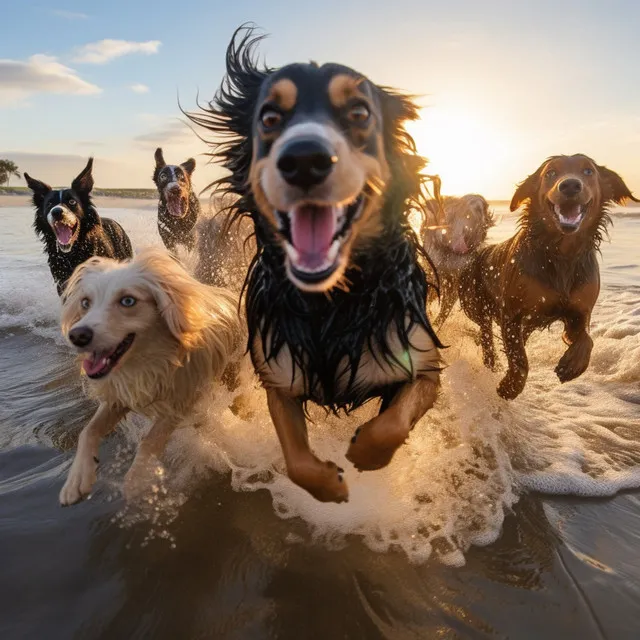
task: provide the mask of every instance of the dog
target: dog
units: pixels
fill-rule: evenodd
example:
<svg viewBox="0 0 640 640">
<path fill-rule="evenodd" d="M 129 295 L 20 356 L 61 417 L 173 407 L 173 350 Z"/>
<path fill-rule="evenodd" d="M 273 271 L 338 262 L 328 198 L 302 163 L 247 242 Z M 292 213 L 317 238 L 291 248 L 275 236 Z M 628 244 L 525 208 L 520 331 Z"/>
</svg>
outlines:
<svg viewBox="0 0 640 640">
<path fill-rule="evenodd" d="M 475 251 L 485 242 L 488 231 L 495 223 L 487 201 L 484 197 L 478 194 L 467 194 L 459 197 L 440 195 L 441 182 L 438 176 L 429 176 L 434 184 L 435 198 L 428 201 L 429 216 L 423 223 L 421 233 L 425 249 L 437 269 L 439 281 L 440 309 L 434 321 L 436 327 L 441 326 L 450 314 L 458 298 L 459 275 L 472 258 Z M 430 303 L 436 300 L 437 294 L 434 288 L 430 290 Z"/>
<path fill-rule="evenodd" d="M 322 502 L 343 502 L 349 498 L 341 467 L 317 458 L 309 448 L 304 411 L 309 400 L 331 411 L 355 409 L 371 398 L 381 398 L 380 414 L 356 430 L 346 456 L 360 470 L 375 470 L 388 464 L 415 424 L 436 401 L 440 370 L 439 341 L 426 315 L 428 285 L 424 265 L 427 259 L 408 219 L 411 209 L 425 210 L 424 179 L 420 172 L 425 164 L 402 123 L 418 117 L 417 107 L 409 98 L 393 90 L 376 85 L 359 72 L 339 64 L 291 64 L 275 70 L 257 65 L 255 51 L 260 39 L 252 28 L 241 27 L 234 35 L 226 53 L 226 77 L 212 102 L 189 116 L 193 122 L 223 137 L 212 153 L 229 172 L 217 182 L 217 191 L 232 198 L 229 215 L 250 217 L 255 229 L 257 250 L 246 280 L 246 313 L 249 333 L 248 348 L 256 371 L 266 391 L 269 411 L 280 441 L 290 479 Z"/>
<path fill-rule="evenodd" d="M 32 201 L 36 211 L 34 226 L 36 234 L 44 243 L 50 270 L 56 284 L 58 295 L 62 294 L 65 283 L 71 276 L 75 268 L 92 256 L 99 256 L 125 261 L 133 256 L 132 246 L 129 238 L 120 224 L 108 218 L 100 218 L 90 196 L 94 183 L 92 174 L 93 158 L 89 158 L 87 165 L 73 181 L 70 188 L 53 190 L 49 185 L 33 178 L 25 172 L 24 176 L 29 188 L 33 193 Z"/>
<path fill-rule="evenodd" d="M 155 169 L 153 175 L 153 180 L 158 190 L 160 198 L 158 206 L 158 230 L 165 247 L 170 251 L 175 252 L 177 245 L 183 245 L 187 250 L 192 251 L 196 245 L 196 226 L 201 210 L 199 199 L 193 191 L 191 179 L 196 165 L 195 158 L 190 158 L 179 165 L 167 165 L 164 159 L 162 148 L 157 148 L 155 152 Z"/>
<path fill-rule="evenodd" d="M 589 331 L 591 313 L 599 295 L 600 281 L 597 254 L 602 237 L 611 221 L 606 208 L 610 202 L 620 204 L 629 199 L 638 202 L 619 175 L 582 154 L 551 156 L 517 187 L 510 206 L 512 212 L 525 203 L 516 235 L 503 243 L 482 248 L 463 272 L 460 280 L 459 295 L 464 313 L 479 326 L 484 365 L 493 369 L 496 361 L 491 324 L 495 321 L 500 327 L 509 368 L 496 390 L 505 399 L 515 399 L 524 389 L 528 373 L 526 342 L 533 331 L 549 327 L 556 320 L 564 323 L 563 340 L 568 347 L 554 370 L 562 383 L 575 379 L 587 369 L 593 344 Z"/>
<path fill-rule="evenodd" d="M 79 355 L 88 393 L 99 401 L 98 410 L 79 436 L 77 452 L 59 497 L 61 505 L 74 504 L 90 493 L 96 478 L 99 443 L 130 410 L 152 418 L 154 424 L 142 441 L 125 479 L 125 497 L 134 499 L 144 488 L 172 433 L 193 411 L 199 400 L 210 397 L 213 385 L 219 380 L 241 346 L 242 329 L 237 311 L 238 299 L 228 291 L 205 286 L 191 277 L 173 256 L 160 248 L 146 248 L 126 263 L 94 256 L 74 270 L 63 295 L 61 325 L 63 334 Z"/>
</svg>

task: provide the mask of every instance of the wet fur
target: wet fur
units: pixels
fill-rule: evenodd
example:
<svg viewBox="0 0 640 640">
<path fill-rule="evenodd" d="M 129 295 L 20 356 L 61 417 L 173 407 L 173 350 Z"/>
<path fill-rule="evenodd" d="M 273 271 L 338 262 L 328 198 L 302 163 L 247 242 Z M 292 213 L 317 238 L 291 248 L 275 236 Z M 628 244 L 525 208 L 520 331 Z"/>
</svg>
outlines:
<svg viewBox="0 0 640 640">
<path fill-rule="evenodd" d="M 254 365 L 267 389 L 270 411 L 282 445 L 290 477 L 320 500 L 343 501 L 347 494 L 339 469 L 332 463 L 318 461 L 309 450 L 302 408 L 309 399 L 333 411 L 355 409 L 371 398 L 382 398 L 381 412 L 397 415 L 399 398 L 407 396 L 407 410 L 398 421 L 402 434 L 390 427 L 385 433 L 393 435 L 393 442 L 377 461 L 367 460 L 361 468 L 383 467 L 407 434 L 407 430 L 434 402 L 439 370 L 438 341 L 426 315 L 428 261 L 407 217 L 412 210 L 426 211 L 425 178 L 419 171 L 425 164 L 402 125 L 404 120 L 417 118 L 417 110 L 411 100 L 393 91 L 368 83 L 382 114 L 380 146 L 376 166 L 383 167 L 377 195 L 371 195 L 369 221 L 352 245 L 344 277 L 325 293 L 304 292 L 288 275 L 282 243 L 275 228 L 272 205 L 255 179 L 256 151 L 255 114 L 263 85 L 276 70 L 259 66 L 254 58 L 257 39 L 251 29 L 239 29 L 227 51 L 227 74 L 214 100 L 190 119 L 224 139 L 211 153 L 229 173 L 214 183 L 218 193 L 231 198 L 227 213 L 233 221 L 248 216 L 254 223 L 257 250 L 246 279 L 246 305 L 250 348 Z M 399 355 L 399 351 L 420 350 L 428 364 L 419 371 Z M 381 426 L 382 413 L 372 431 L 363 426 L 362 435 L 354 437 L 351 453 L 363 442 Z M 416 391 L 401 391 L 413 381 L 426 380 L 427 390 L 419 401 Z M 327 73 L 345 74 L 344 67 L 327 65 Z M 411 344 L 416 332 L 426 337 Z"/>
<path fill-rule="evenodd" d="M 226 368 L 239 354 L 242 338 L 242 331 L 237 312 L 237 298 L 228 291 L 203 285 L 188 275 L 181 265 L 163 250 L 151 248 L 142 251 L 129 263 L 117 263 L 111 260 L 94 258 L 86 262 L 75 271 L 65 291 L 62 310 L 62 331 L 66 338 L 73 327 L 91 321 L 96 339 L 116 346 L 131 332 L 136 333 L 133 345 L 107 377 L 94 380 L 86 378 L 85 388 L 89 396 L 99 401 L 107 415 L 124 416 L 129 410 L 140 413 L 163 425 L 164 442 L 193 412 L 199 401 L 209 397 Z M 60 497 L 64 504 L 75 502 L 85 494 L 87 487 L 71 475 Z M 125 312 L 112 301 L 125 293 L 140 298 L 136 305 Z M 103 297 L 98 308 L 83 309 L 81 302 L 84 297 L 95 297 L 97 305 L 99 294 Z M 87 466 L 87 452 L 79 446 L 78 456 L 84 460 L 78 463 Z M 159 458 L 164 446 L 154 453 Z"/>
<path fill-rule="evenodd" d="M 44 250 L 47 255 L 49 267 L 60 296 L 66 282 L 71 276 L 75 268 L 92 256 L 98 256 L 120 260 L 126 260 L 133 256 L 132 246 L 129 238 L 120 224 L 108 218 L 101 218 L 92 202 L 90 195 L 93 187 L 92 168 L 93 159 L 90 158 L 86 167 L 73 182 L 70 189 L 62 190 L 66 197 L 72 197 L 80 204 L 77 214 L 80 224 L 79 236 L 69 253 L 64 253 L 58 250 L 55 234 L 47 220 L 47 208 L 51 205 L 59 204 L 59 191 L 25 173 L 24 177 L 33 193 L 32 200 L 36 213 L 33 225 L 36 234 L 44 244 Z"/>
<path fill-rule="evenodd" d="M 498 394 L 510 400 L 520 394 L 526 383 L 528 368 L 525 346 L 532 331 L 546 328 L 556 321 L 562 321 L 565 327 L 563 338 L 568 348 L 555 370 L 562 383 L 580 376 L 588 366 L 593 343 L 588 333 L 591 314 L 599 293 L 600 283 L 597 255 L 600 243 L 610 221 L 607 207 L 610 202 L 621 203 L 628 199 L 636 200 L 618 174 L 594 162 L 588 157 L 579 154 L 575 156 L 555 156 L 548 159 L 518 187 L 511 203 L 512 212 L 525 202 L 516 235 L 502 243 L 482 248 L 463 272 L 460 282 L 459 293 L 463 311 L 479 326 L 484 365 L 494 369 L 496 359 L 493 343 L 492 325 L 495 321 L 500 327 L 509 369 L 498 387 Z M 593 179 L 585 180 L 581 198 L 591 197 L 592 205 L 577 231 L 564 234 L 555 223 L 546 200 L 556 197 L 556 187 L 567 176 L 576 176 L 576 168 L 593 170 Z M 543 183 L 549 167 L 556 168 L 558 176 L 553 186 Z"/>
</svg>

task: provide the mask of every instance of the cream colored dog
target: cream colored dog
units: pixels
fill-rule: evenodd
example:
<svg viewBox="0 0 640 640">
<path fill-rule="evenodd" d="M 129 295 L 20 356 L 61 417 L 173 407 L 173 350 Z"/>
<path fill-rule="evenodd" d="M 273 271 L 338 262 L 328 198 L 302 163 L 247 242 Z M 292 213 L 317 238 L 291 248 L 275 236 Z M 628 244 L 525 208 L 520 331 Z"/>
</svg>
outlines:
<svg viewBox="0 0 640 640">
<path fill-rule="evenodd" d="M 138 412 L 154 420 L 150 430 L 140 444 L 132 465 L 125 477 L 125 496 L 129 499 L 134 497 L 146 486 L 171 434 L 193 410 L 198 401 L 212 391 L 212 386 L 221 376 L 240 346 L 242 333 L 237 311 L 238 300 L 228 291 L 203 285 L 192 278 L 174 258 L 164 250 L 150 248 L 142 251 L 127 263 L 95 256 L 80 265 L 69 280 L 62 301 L 62 331 L 71 344 L 78 350 L 89 395 L 99 400 L 100 404 L 94 416 L 80 434 L 76 455 L 60 495 L 61 505 L 73 504 L 89 494 L 96 479 L 99 443 L 129 411 Z"/>
</svg>

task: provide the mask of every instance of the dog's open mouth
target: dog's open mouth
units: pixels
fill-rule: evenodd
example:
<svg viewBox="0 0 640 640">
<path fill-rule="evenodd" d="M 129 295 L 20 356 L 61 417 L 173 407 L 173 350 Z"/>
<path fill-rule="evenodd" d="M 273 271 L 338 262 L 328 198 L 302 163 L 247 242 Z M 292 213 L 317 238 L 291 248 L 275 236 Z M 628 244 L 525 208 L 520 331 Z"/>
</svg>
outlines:
<svg viewBox="0 0 640 640">
<path fill-rule="evenodd" d="M 171 190 L 166 193 L 167 205 L 167 210 L 169 214 L 180 219 L 186 215 L 188 202 L 187 198 L 181 190 Z"/>
<path fill-rule="evenodd" d="M 569 202 L 561 204 L 554 204 L 549 201 L 549 205 L 559 222 L 561 229 L 566 232 L 572 232 L 578 229 L 586 214 L 590 203 L 584 204 Z"/>
<path fill-rule="evenodd" d="M 70 251 L 79 234 L 79 229 L 80 225 L 77 219 L 71 223 L 64 221 L 55 221 L 53 224 L 53 230 L 56 236 L 57 243 L 59 250 L 65 253 Z"/>
<path fill-rule="evenodd" d="M 310 284 L 318 284 L 328 279 L 336 270 L 340 264 L 341 250 L 351 233 L 353 224 L 362 214 L 365 198 L 363 193 L 348 204 L 320 204 L 312 202 L 300 202 L 286 212 L 278 211 L 277 216 L 281 234 L 285 241 L 285 247 L 291 271 L 297 280 Z"/>
<path fill-rule="evenodd" d="M 122 357 L 130 348 L 136 335 L 132 333 L 127 335 L 123 341 L 113 350 L 107 353 L 101 352 L 100 353 L 94 352 L 90 353 L 88 357 L 84 359 L 82 366 L 87 376 L 92 379 L 97 379 L 105 377 L 117 364 Z"/>
</svg>

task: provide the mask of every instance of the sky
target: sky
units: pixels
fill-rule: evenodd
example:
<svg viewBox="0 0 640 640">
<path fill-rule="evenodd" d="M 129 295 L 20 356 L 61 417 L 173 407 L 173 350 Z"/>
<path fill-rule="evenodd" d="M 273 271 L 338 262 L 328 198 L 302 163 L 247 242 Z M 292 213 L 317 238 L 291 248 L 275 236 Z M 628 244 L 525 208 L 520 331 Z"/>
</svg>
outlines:
<svg viewBox="0 0 640 640">
<path fill-rule="evenodd" d="M 305 3 L 280 0 L 190 0 L 182 5 L 175 0 L 90 2 L 21 0 L 2 8 L 3 35 L 0 39 L 0 157 L 13 159 L 22 170 L 55 186 L 67 186 L 92 154 L 95 158 L 94 175 L 98 187 L 152 187 L 153 153 L 161 145 L 170 164 L 196 157 L 195 185 L 202 189 L 220 170 L 208 164 L 207 147 L 186 125 L 178 104 L 189 111 L 212 98 L 224 74 L 224 52 L 235 27 L 252 20 L 269 36 L 259 49 L 269 65 L 277 67 L 295 61 L 341 62 L 357 70 L 379 84 L 392 86 L 419 97 L 422 119 L 409 127 L 421 153 L 430 159 L 429 171 L 441 173 L 444 194 L 479 192 L 489 199 L 510 199 L 516 183 L 528 176 L 550 154 L 581 152 L 619 172 L 636 193 L 640 193 L 640 5 L 636 0 L 507 2 L 502 0 L 325 0 Z"/>
</svg>

